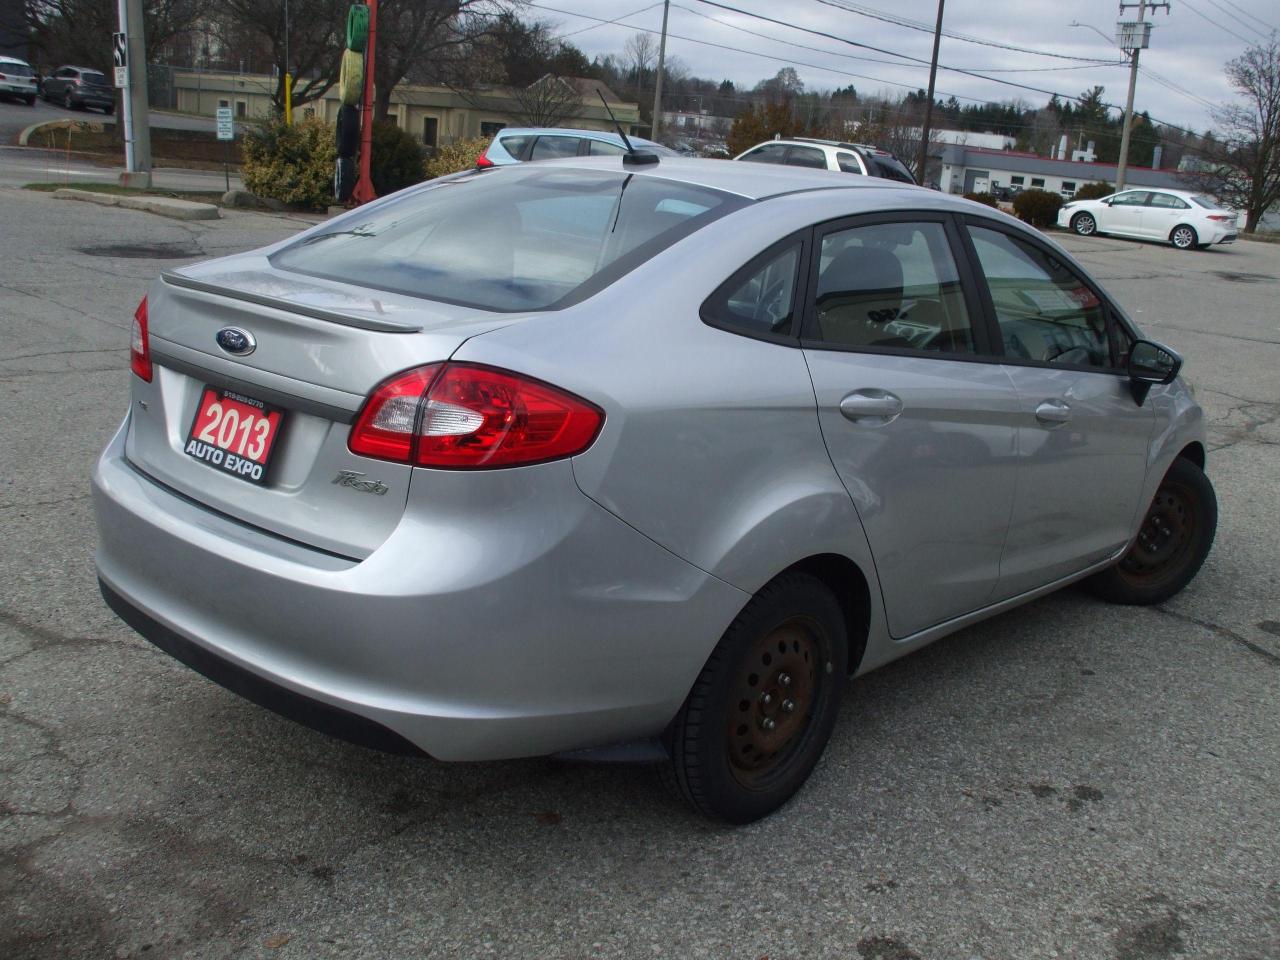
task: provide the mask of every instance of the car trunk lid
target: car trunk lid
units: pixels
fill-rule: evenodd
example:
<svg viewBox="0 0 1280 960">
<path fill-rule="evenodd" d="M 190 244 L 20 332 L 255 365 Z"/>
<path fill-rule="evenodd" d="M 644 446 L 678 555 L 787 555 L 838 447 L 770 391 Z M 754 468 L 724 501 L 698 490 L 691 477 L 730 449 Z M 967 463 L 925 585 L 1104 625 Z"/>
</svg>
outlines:
<svg viewBox="0 0 1280 960">
<path fill-rule="evenodd" d="M 357 559 L 368 555 L 391 533 L 403 513 L 411 467 L 354 455 L 346 446 L 351 423 L 374 386 L 399 370 L 446 359 L 469 337 L 512 322 L 511 317 L 286 273 L 257 253 L 164 274 L 148 295 L 148 333 L 153 372 L 152 382 L 133 377 L 133 403 L 125 456 L 136 468 L 179 493 L 238 520 L 306 544 Z M 189 453 L 188 441 L 207 386 L 276 408 L 282 415 L 261 484 L 216 468 Z M 218 343 L 218 333 L 229 329 L 244 337 L 225 339 L 239 354 Z"/>
</svg>

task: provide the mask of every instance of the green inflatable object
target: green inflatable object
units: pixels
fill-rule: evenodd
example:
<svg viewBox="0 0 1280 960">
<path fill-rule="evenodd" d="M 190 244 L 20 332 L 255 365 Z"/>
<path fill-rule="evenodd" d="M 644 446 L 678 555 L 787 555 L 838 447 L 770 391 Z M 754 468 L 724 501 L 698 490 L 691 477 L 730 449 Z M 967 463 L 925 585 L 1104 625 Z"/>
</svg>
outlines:
<svg viewBox="0 0 1280 960">
<path fill-rule="evenodd" d="M 369 29 L 369 9 L 366 4 L 352 4 L 348 15 L 346 33 L 346 47 L 350 50 L 359 53 L 364 53 L 367 44 Z"/>
</svg>

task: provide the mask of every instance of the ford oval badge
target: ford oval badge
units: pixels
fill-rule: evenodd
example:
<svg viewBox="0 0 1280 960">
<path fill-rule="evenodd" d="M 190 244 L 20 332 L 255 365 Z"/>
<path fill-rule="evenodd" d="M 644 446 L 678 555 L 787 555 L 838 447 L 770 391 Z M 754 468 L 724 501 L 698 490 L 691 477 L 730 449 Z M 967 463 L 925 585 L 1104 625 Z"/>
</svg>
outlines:
<svg viewBox="0 0 1280 960">
<path fill-rule="evenodd" d="M 218 331 L 215 338 L 218 346 L 226 352 L 238 356 L 244 356 L 253 352 L 256 347 L 256 342 L 253 336 L 248 332 L 239 328 L 227 327 Z"/>
</svg>

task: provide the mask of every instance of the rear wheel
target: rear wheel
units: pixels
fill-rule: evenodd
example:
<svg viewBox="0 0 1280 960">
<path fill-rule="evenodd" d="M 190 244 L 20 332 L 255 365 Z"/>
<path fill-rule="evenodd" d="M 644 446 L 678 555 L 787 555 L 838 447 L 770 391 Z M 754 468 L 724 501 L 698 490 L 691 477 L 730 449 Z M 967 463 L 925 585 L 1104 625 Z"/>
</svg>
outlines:
<svg viewBox="0 0 1280 960">
<path fill-rule="evenodd" d="M 1125 604 L 1146 605 L 1161 603 L 1181 591 L 1197 574 L 1211 548 L 1217 524 L 1217 504 L 1215 491 L 1207 476 L 1191 461 L 1180 457 L 1173 463 L 1157 491 L 1133 545 L 1117 565 L 1090 578 L 1088 584 L 1095 593 L 1108 601 Z"/>
<path fill-rule="evenodd" d="M 1187 225 L 1179 225 L 1173 229 L 1170 235 L 1170 241 L 1177 248 L 1181 250 L 1191 250 L 1196 248 L 1199 242 L 1196 231 L 1191 227 Z"/>
<path fill-rule="evenodd" d="M 68 110 L 74 109 L 74 104 L 71 93 L 68 89 L 67 91 L 64 91 L 63 100 L 63 107 Z"/>
<path fill-rule="evenodd" d="M 114 105 L 110 105 L 103 108 L 104 114 L 109 116 L 113 114 L 114 110 Z"/>
<path fill-rule="evenodd" d="M 722 638 L 700 674 L 668 733 L 672 756 L 669 779 L 676 791 L 704 816 L 743 824 L 763 817 L 789 800 L 807 779 L 831 736 L 847 671 L 848 646 L 842 612 L 833 594 L 815 577 L 792 572 L 775 579 L 746 606 Z"/>
<path fill-rule="evenodd" d="M 1078 235 L 1085 236 L 1090 236 L 1096 233 L 1097 227 L 1095 218 L 1090 213 L 1078 213 L 1071 221 L 1071 227 Z"/>
<path fill-rule="evenodd" d="M 28 106 L 34 106 L 37 97 L 33 94 L 25 97 L 25 101 Z"/>
</svg>

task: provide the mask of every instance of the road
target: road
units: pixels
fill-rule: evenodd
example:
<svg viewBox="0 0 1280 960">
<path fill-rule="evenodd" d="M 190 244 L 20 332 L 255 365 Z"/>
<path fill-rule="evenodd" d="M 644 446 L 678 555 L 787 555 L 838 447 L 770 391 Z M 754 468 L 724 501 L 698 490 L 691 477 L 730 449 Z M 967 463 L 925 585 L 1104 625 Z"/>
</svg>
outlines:
<svg viewBox="0 0 1280 960">
<path fill-rule="evenodd" d="M 1114 608 L 1070 589 L 960 633 L 853 683 L 825 758 L 797 799 L 768 820 L 738 830 L 705 824 L 667 797 L 648 768 L 535 761 L 456 765 L 382 755 L 331 740 L 254 707 L 170 660 L 124 628 L 98 599 L 92 565 L 95 535 L 86 482 L 93 460 L 126 409 L 128 318 L 158 269 L 266 243 L 301 226 L 287 219 L 228 210 L 224 221 L 186 223 L 0 188 L 0 223 L 27 225 L 0 233 L 0 602 L 0 956 L 7 958 L 699 958 L 903 960 L 1157 960 L 1178 957 L 1267 960 L 1280 956 L 1280 523 L 1275 507 L 1280 461 L 1280 246 L 1248 243 L 1198 254 L 1108 239 L 1065 238 L 1153 336 L 1181 351 L 1210 423 L 1209 471 L 1222 502 L 1218 543 L 1197 581 L 1159 609 Z M 157 244 L 166 260 L 111 257 L 110 244 Z"/>
<path fill-rule="evenodd" d="M 21 131 L 30 125 L 54 120 L 69 119 L 112 124 L 116 122 L 116 116 L 106 116 L 99 110 L 69 110 L 58 104 L 52 104 L 38 99 L 34 105 L 28 106 L 21 102 L 5 100 L 0 101 L 0 144 L 14 145 Z M 153 111 L 149 113 L 151 126 L 171 129 L 215 131 L 216 127 L 214 118 Z M 243 125 L 237 124 L 237 136 L 242 131 Z"/>
</svg>

